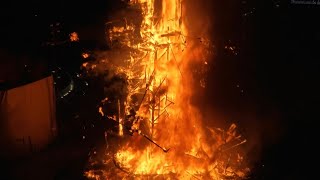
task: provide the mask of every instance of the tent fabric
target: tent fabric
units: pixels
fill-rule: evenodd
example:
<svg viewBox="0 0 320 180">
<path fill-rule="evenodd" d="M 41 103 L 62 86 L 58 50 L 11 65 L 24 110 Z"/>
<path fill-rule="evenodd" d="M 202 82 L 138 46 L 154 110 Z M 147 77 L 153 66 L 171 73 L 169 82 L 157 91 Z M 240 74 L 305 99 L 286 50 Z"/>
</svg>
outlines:
<svg viewBox="0 0 320 180">
<path fill-rule="evenodd" d="M 40 80 L 22 86 L 7 90 L 0 91 L 0 140 L 2 152 L 12 154 L 24 154 L 32 152 L 35 152 L 44 148 L 52 141 L 56 134 L 55 100 L 53 80 L 53 76 L 49 76 Z"/>
</svg>

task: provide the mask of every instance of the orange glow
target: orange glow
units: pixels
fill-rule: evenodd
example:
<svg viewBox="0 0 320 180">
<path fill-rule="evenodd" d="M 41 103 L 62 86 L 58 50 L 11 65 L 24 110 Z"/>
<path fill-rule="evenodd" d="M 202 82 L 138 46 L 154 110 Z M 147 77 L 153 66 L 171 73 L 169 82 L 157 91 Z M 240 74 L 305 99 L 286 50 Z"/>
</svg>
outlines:
<svg viewBox="0 0 320 180">
<path fill-rule="evenodd" d="M 87 68 L 88 63 L 89 62 L 86 62 L 81 65 L 85 68 L 86 66 Z"/>
<path fill-rule="evenodd" d="M 114 27 L 109 29 L 110 41 L 114 42 L 120 38 L 122 45 L 130 49 L 130 56 L 126 61 L 126 65 L 114 67 L 116 74 L 125 73 L 128 79 L 128 95 L 125 105 L 127 114 L 131 107 L 135 107 L 137 115 L 140 119 L 138 123 L 134 123 L 130 129 L 134 130 L 138 129 L 137 133 L 127 142 L 118 149 L 113 158 L 117 167 L 128 172 L 125 176 L 122 171 L 104 169 L 102 177 L 97 177 L 92 169 L 85 173 L 87 177 L 95 179 L 103 178 L 107 179 L 116 175 L 121 178 L 130 176 L 143 179 L 143 175 L 160 175 L 166 179 L 173 177 L 180 179 L 211 179 L 242 178 L 248 173 L 248 168 L 243 167 L 243 157 L 237 147 L 246 142 L 236 131 L 236 125 L 232 124 L 228 130 L 207 127 L 202 122 L 201 112 L 191 104 L 191 98 L 196 94 L 194 86 L 198 83 L 192 72 L 194 69 L 193 64 L 209 64 L 203 58 L 207 52 L 205 43 L 200 43 L 189 34 L 189 28 L 186 24 L 184 3 L 179 0 L 162 0 L 161 8 L 155 6 L 155 0 L 136 0 L 131 2 L 131 6 L 141 8 L 143 17 L 140 27 L 136 27 L 132 24 L 126 22 L 125 27 Z M 171 151 L 165 152 L 150 142 L 146 145 L 141 143 L 144 134 L 165 149 Z M 126 119 L 119 118 L 119 135 L 123 135 L 123 124 Z M 135 28 L 139 28 L 139 40 L 131 40 Z M 133 95 L 140 97 L 141 103 L 138 107 L 132 100 Z M 142 131 L 139 127 L 140 122 L 146 127 Z M 204 83 L 200 81 L 200 86 L 205 87 Z M 139 82 L 130 80 L 139 78 Z"/>
<path fill-rule="evenodd" d="M 101 116 L 104 116 L 104 111 L 103 113 L 102 107 L 99 107 L 99 114 L 100 112 Z"/>
<path fill-rule="evenodd" d="M 70 41 L 79 41 L 79 38 L 77 33 L 76 32 L 72 32 L 71 34 L 70 32 L 69 38 L 70 36 Z"/>
<path fill-rule="evenodd" d="M 87 53 L 82 53 L 82 57 L 85 59 L 89 57 L 89 54 Z"/>
</svg>

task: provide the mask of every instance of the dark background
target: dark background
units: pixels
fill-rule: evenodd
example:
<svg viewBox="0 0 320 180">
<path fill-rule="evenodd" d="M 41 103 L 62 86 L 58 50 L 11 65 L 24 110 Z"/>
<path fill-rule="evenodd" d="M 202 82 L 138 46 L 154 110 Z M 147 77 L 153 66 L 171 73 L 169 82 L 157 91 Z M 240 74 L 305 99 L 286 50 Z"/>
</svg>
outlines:
<svg viewBox="0 0 320 180">
<path fill-rule="evenodd" d="M 227 114 L 224 118 L 231 122 L 236 121 L 241 126 L 247 127 L 246 133 L 252 136 L 259 148 L 253 148 L 252 153 L 259 157 L 252 174 L 252 179 L 304 179 L 317 174 L 313 172 L 317 146 L 317 126 L 319 103 L 319 70 L 320 66 L 319 57 L 320 30 L 317 24 L 320 14 L 320 6 L 312 5 L 293 5 L 286 1 L 238 1 L 224 0 L 223 2 L 217 1 L 205 2 L 212 7 L 212 39 L 216 49 L 215 57 L 210 64 L 211 68 L 208 77 L 208 86 L 206 92 L 206 99 L 203 103 L 208 107 L 208 115 L 211 107 L 221 114 Z M 40 45 L 50 38 L 50 24 L 60 22 L 66 34 L 75 31 L 79 33 L 80 39 L 83 43 L 76 48 L 70 48 L 64 51 L 64 56 L 60 56 L 58 64 L 70 71 L 78 68 L 82 62 L 71 58 L 77 59 L 77 53 L 88 47 L 94 48 L 104 46 L 104 24 L 113 12 L 126 6 L 119 1 L 95 0 L 81 2 L 77 1 L 34 1 L 21 2 L 15 1 L 1 5 L 1 18 L 0 45 L 2 54 L 12 54 L 30 57 L 36 57 L 28 63 L 50 63 L 50 52 Z M 234 45 L 237 49 L 237 55 L 225 48 L 226 45 Z M 10 69 L 7 73 L 14 73 L 17 69 Z M 62 172 L 68 171 L 68 167 L 64 166 Z M 5 67 L 3 63 L 0 69 L 2 72 Z M 51 167 L 59 169 L 59 165 Z M 84 163 L 86 157 L 79 164 Z"/>
<path fill-rule="evenodd" d="M 239 46 L 240 50 L 239 56 L 231 56 L 223 50 L 218 50 L 218 57 L 214 60 L 216 63 L 213 72 L 211 91 L 219 91 L 212 94 L 209 101 L 214 101 L 215 107 L 223 109 L 221 111 L 233 114 L 232 118 L 240 117 L 240 124 L 245 124 L 252 127 L 258 131 L 257 135 L 261 143 L 262 152 L 261 157 L 262 168 L 256 172 L 262 173 L 254 177 L 258 179 L 304 179 L 315 175 L 307 172 L 313 169 L 312 164 L 316 155 L 315 145 L 316 139 L 319 102 L 319 56 L 318 52 L 320 37 L 319 27 L 315 22 L 320 16 L 319 6 L 307 5 L 294 5 L 284 1 L 249 1 L 245 4 L 228 1 L 216 3 L 214 16 L 216 32 L 213 39 L 218 39 L 220 49 L 230 39 Z M 240 88 L 236 88 L 234 84 L 240 84 L 244 88 L 244 93 L 239 92 Z M 251 115 L 245 114 L 251 109 Z M 246 16 L 241 16 L 245 13 L 250 13 Z"/>
</svg>

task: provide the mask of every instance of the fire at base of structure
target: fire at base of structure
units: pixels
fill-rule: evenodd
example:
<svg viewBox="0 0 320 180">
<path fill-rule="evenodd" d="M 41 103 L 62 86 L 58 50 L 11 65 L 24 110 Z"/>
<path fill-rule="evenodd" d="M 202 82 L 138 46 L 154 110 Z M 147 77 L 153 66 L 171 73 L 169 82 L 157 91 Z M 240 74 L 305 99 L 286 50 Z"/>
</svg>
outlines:
<svg viewBox="0 0 320 180">
<path fill-rule="evenodd" d="M 189 33 L 191 26 L 187 24 L 184 16 L 187 12 L 184 4 L 179 0 L 136 0 L 130 2 L 127 15 L 123 18 L 108 23 L 109 44 L 113 47 L 112 52 L 107 53 L 90 66 L 87 63 L 84 67 L 89 67 L 94 70 L 105 69 L 110 73 L 106 76 L 121 76 L 125 81 L 125 90 L 119 89 L 124 93 L 113 100 L 109 97 L 103 100 L 102 105 L 111 102 L 117 107 L 116 115 L 110 115 L 100 107 L 99 111 L 103 117 L 118 123 L 118 133 L 106 132 L 107 152 L 103 159 L 92 156 L 89 163 L 89 170 L 84 173 L 87 177 L 95 179 L 113 177 L 155 177 L 163 177 L 183 179 L 189 178 L 221 179 L 226 177 L 235 179 L 244 178 L 248 171 L 240 146 L 246 142 L 236 131 L 236 125 L 232 124 L 227 130 L 208 127 L 202 123 L 202 118 L 198 109 L 191 104 L 191 97 L 197 93 L 193 91 L 196 83 L 205 84 L 196 78 L 194 72 L 206 72 L 202 69 L 197 70 L 197 63 L 207 66 L 208 42 L 205 37 L 198 38 L 197 35 Z M 139 12 L 141 18 L 129 12 Z M 98 163 L 100 168 L 96 168 Z M 110 92 L 114 92 L 113 88 Z"/>
</svg>

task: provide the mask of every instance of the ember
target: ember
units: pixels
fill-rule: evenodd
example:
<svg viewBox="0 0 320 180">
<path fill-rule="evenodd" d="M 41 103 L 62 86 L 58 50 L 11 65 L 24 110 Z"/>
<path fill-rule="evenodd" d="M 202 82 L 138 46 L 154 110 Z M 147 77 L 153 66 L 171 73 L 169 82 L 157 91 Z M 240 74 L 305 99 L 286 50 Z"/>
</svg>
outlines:
<svg viewBox="0 0 320 180">
<path fill-rule="evenodd" d="M 185 4 L 179 0 L 165 0 L 161 1 L 149 0 L 136 0 L 130 2 L 129 11 L 138 12 L 142 15 L 141 19 L 134 16 L 125 17 L 123 21 L 108 22 L 109 42 L 113 50 L 107 53 L 100 53 L 97 62 L 92 63 L 84 62 L 83 67 L 90 71 L 104 72 L 108 71 L 105 79 L 109 80 L 114 77 L 118 77 L 119 82 L 105 90 L 111 93 L 116 92 L 121 95 L 112 94 L 117 98 L 109 99 L 116 108 L 115 115 L 107 112 L 111 109 L 106 109 L 104 99 L 98 110 L 102 117 L 113 122 L 118 126 L 117 130 L 110 130 L 105 133 L 107 148 L 103 157 L 90 156 L 88 169 L 84 174 L 91 179 L 108 179 L 112 177 L 126 178 L 133 177 L 140 179 L 154 178 L 185 179 L 223 179 L 227 178 L 238 179 L 244 178 L 248 172 L 240 146 L 247 141 L 236 132 L 236 125 L 232 124 L 228 130 L 217 128 L 206 127 L 202 122 L 201 112 L 191 104 L 191 97 L 195 95 L 194 89 L 195 84 L 205 88 L 205 81 L 196 77 L 195 73 L 204 72 L 207 65 L 210 43 L 205 37 L 195 38 L 196 35 L 190 33 L 190 26 L 187 22 Z M 204 32 L 201 36 L 207 36 Z"/>
<path fill-rule="evenodd" d="M 77 33 L 76 32 L 72 32 L 70 35 L 70 41 L 79 41 L 79 38 Z"/>
</svg>

